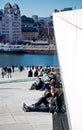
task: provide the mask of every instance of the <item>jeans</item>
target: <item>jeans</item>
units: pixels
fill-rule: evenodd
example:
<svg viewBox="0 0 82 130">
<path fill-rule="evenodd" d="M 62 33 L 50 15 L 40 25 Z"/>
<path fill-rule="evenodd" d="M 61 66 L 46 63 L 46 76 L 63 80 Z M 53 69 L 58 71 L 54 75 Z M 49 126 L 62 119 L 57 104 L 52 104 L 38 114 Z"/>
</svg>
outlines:
<svg viewBox="0 0 82 130">
<path fill-rule="evenodd" d="M 49 104 L 46 98 L 45 97 L 41 97 L 35 104 L 36 107 L 41 105 L 43 103 L 45 106 Z"/>
<path fill-rule="evenodd" d="M 11 78 L 12 77 L 11 73 L 8 73 L 8 78 Z"/>
<path fill-rule="evenodd" d="M 50 90 L 49 82 L 45 82 L 44 89 L 49 90 Z"/>
<path fill-rule="evenodd" d="M 36 112 L 35 111 L 39 112 L 37 111 L 42 112 L 49 112 L 49 104 L 45 97 L 41 97 L 34 105 L 33 107 L 28 106 L 26 111 L 30 112 L 34 112 L 32 111 Z M 44 105 L 45 106 L 41 106 L 42 102 Z"/>
<path fill-rule="evenodd" d="M 49 106 L 42 106 L 44 107 L 40 106 L 36 106 L 38 107 L 35 106 L 33 107 L 28 107 L 26 111 L 29 112 L 49 112 Z"/>
</svg>

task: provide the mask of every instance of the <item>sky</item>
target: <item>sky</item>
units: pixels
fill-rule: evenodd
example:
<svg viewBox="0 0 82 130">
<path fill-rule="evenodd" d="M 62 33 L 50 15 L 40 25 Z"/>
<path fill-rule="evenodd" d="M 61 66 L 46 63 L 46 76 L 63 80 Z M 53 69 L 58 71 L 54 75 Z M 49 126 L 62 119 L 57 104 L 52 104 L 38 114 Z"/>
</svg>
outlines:
<svg viewBox="0 0 82 130">
<path fill-rule="evenodd" d="M 15 3 L 18 4 L 21 12 L 21 15 L 26 15 L 27 17 L 31 17 L 33 15 L 38 15 L 40 17 L 48 17 L 52 15 L 53 15 L 54 9 L 62 10 L 63 8 L 72 7 L 73 9 L 77 9 L 81 8 L 82 4 L 82 0 L 0 0 L 0 9 L 3 9 L 5 4 L 8 2 L 12 5 Z"/>
</svg>

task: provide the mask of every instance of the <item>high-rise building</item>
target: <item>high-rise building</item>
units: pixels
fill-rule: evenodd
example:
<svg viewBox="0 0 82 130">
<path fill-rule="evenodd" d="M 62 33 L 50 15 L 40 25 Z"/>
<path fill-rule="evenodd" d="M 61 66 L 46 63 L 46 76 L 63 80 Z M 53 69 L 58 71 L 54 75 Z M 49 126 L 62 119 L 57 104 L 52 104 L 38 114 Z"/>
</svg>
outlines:
<svg viewBox="0 0 82 130">
<path fill-rule="evenodd" d="M 0 31 L 0 33 L 3 37 L 4 35 L 4 41 L 7 42 L 11 42 L 9 43 L 20 41 L 21 39 L 21 15 L 20 10 L 17 4 L 14 4 L 13 6 L 9 3 L 7 3 L 4 7 L 3 12 L 1 9 L 0 12 L 1 12 L 0 15 L 0 28 L 1 26 Z"/>
</svg>

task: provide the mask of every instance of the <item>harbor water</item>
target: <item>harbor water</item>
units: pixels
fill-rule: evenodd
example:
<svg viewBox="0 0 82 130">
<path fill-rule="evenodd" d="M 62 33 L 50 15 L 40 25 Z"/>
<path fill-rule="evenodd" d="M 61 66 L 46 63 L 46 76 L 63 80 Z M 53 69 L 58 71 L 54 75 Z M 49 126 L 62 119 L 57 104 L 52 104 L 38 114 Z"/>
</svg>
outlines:
<svg viewBox="0 0 82 130">
<path fill-rule="evenodd" d="M 20 65 L 27 66 L 28 64 L 28 66 L 32 65 L 39 66 L 39 65 L 46 66 L 48 65 L 53 66 L 59 66 L 58 59 L 57 55 L 50 55 L 36 54 L 0 54 L 0 67 L 5 66 L 3 65 L 9 66 L 16 65 Z"/>
</svg>

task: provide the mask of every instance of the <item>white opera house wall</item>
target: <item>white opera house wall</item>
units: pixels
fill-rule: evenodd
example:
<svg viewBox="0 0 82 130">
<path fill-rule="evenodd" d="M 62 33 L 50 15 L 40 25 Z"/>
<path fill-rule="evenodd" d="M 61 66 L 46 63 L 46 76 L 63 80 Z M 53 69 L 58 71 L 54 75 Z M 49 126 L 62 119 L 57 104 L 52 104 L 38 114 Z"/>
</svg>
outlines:
<svg viewBox="0 0 82 130">
<path fill-rule="evenodd" d="M 54 27 L 54 31 L 57 47 L 57 49 L 59 61 L 62 77 L 63 82 L 63 86 L 65 97 L 65 98 L 67 109 L 68 118 L 70 130 L 82 130 L 82 120 L 81 122 L 82 114 L 82 9 L 78 9 L 78 10 L 67 11 L 61 12 L 54 12 L 53 17 Z"/>
</svg>

